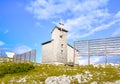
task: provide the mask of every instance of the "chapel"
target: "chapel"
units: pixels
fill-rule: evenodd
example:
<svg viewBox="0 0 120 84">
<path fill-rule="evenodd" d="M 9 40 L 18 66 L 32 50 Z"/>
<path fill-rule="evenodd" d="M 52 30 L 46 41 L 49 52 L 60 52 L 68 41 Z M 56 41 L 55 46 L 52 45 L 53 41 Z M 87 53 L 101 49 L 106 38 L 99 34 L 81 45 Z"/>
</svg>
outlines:
<svg viewBox="0 0 120 84">
<path fill-rule="evenodd" d="M 62 27 L 64 27 L 64 24 L 62 23 L 58 23 L 61 25 L 58 27 L 59 26 L 55 26 L 51 32 L 51 40 L 50 40 L 46 42 L 42 43 L 42 63 L 49 64 L 64 64 L 71 63 L 78 64 L 77 54 L 77 50 L 69 44 L 67 42 L 67 35 L 68 31 Z"/>
</svg>

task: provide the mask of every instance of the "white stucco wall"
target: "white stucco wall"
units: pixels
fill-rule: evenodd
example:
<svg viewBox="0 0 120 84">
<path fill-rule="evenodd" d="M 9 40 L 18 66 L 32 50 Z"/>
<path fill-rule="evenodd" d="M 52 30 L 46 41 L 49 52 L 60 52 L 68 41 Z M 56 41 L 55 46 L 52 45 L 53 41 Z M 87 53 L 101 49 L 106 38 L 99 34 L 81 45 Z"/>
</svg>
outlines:
<svg viewBox="0 0 120 84">
<path fill-rule="evenodd" d="M 69 63 L 70 62 L 74 62 L 75 59 L 75 64 L 79 64 L 78 59 L 78 53 L 75 49 L 75 52 L 74 49 L 68 45 L 67 48 L 67 62 Z M 74 57 L 74 55 L 75 55 L 75 56 Z"/>
<path fill-rule="evenodd" d="M 67 62 L 73 62 L 74 53 L 74 49 L 72 48 L 68 45 L 67 46 Z"/>
<path fill-rule="evenodd" d="M 56 61 L 56 57 L 54 56 L 53 47 L 53 42 L 52 42 L 42 45 L 42 63 L 51 63 L 55 61 Z"/>
<path fill-rule="evenodd" d="M 52 33 L 52 38 L 54 43 L 53 46 L 54 56 L 57 56 L 58 48 L 59 40 L 58 40 L 60 33 L 58 30 L 58 29 L 55 28 L 53 32 Z M 57 58 L 56 59 L 57 61 Z"/>
<path fill-rule="evenodd" d="M 57 58 L 57 62 L 60 63 L 66 63 L 67 61 L 67 33 L 63 31 L 63 32 L 59 30 L 58 30 L 56 27 L 52 33 L 52 39 L 54 39 L 54 51 L 55 53 L 54 54 Z M 60 38 L 60 35 L 62 35 L 62 38 Z M 63 47 L 61 46 L 63 43 Z M 62 51 L 64 52 L 61 52 Z"/>
</svg>

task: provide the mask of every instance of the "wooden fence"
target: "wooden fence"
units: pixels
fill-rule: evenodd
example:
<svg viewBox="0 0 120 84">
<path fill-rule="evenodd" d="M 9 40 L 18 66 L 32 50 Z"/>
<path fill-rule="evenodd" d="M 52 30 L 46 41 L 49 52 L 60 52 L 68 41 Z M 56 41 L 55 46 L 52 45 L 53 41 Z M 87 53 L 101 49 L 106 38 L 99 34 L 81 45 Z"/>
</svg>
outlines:
<svg viewBox="0 0 120 84">
<path fill-rule="evenodd" d="M 106 56 L 106 63 L 108 63 L 108 57 L 111 56 L 120 56 L 120 37 L 110 37 L 112 38 L 108 38 L 96 39 L 88 40 L 74 41 L 74 45 L 75 49 L 77 49 L 79 52 L 79 56 L 88 56 L 88 64 L 90 64 L 90 57 L 93 56 Z"/>
</svg>

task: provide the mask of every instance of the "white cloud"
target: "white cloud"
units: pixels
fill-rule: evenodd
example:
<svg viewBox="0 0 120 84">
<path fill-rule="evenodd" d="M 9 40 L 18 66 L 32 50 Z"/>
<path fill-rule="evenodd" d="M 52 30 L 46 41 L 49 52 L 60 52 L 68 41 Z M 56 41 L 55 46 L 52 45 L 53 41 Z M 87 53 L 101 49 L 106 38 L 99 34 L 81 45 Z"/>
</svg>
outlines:
<svg viewBox="0 0 120 84">
<path fill-rule="evenodd" d="M 38 45 L 38 43 L 35 43 L 34 46 L 37 47 Z"/>
<path fill-rule="evenodd" d="M 92 10 L 99 8 L 97 7 L 102 7 L 107 4 L 107 1 L 109 0 L 90 0 L 92 1 L 87 0 L 83 1 L 76 0 L 72 1 L 74 0 L 69 1 L 71 0 L 58 0 L 60 1 L 56 0 L 35 0 L 31 2 L 26 8 L 29 12 L 33 13 L 36 18 L 39 19 L 46 19 L 53 18 L 64 17 L 64 13 L 66 15 L 74 15 L 73 17 L 78 15 L 79 14 L 81 13 L 79 12 L 85 13 Z"/>
<path fill-rule="evenodd" d="M 3 46 L 5 43 L 2 41 L 0 41 L 0 46 Z"/>
<path fill-rule="evenodd" d="M 97 64 L 103 62 L 105 63 L 105 56 L 91 56 L 90 59 L 90 64 Z M 81 57 L 79 60 L 79 64 L 82 65 L 88 65 L 88 57 Z"/>
<path fill-rule="evenodd" d="M 120 12 L 119 10 L 115 16 L 115 18 L 119 18 L 120 20 Z"/>
<path fill-rule="evenodd" d="M 91 56 L 90 59 L 90 64 L 97 64 L 106 63 L 106 57 L 107 56 Z M 120 57 L 118 56 L 109 56 L 107 57 L 108 59 L 108 63 L 118 63 L 119 64 L 120 63 L 119 59 L 120 61 Z M 80 57 L 79 62 L 80 65 L 88 65 L 88 60 L 87 56 L 85 57 Z"/>
<path fill-rule="evenodd" d="M 32 50 L 31 48 L 25 45 L 20 45 L 22 46 L 19 46 L 15 48 L 14 49 L 13 51 L 18 54 L 21 54 L 26 52 Z"/>
<path fill-rule="evenodd" d="M 4 34 L 7 34 L 9 31 L 7 28 L 4 32 Z"/>
<path fill-rule="evenodd" d="M 36 22 L 35 24 L 38 28 L 39 27 L 41 26 L 40 22 Z"/>
<path fill-rule="evenodd" d="M 117 21 L 118 19 L 117 28 L 114 32 L 113 32 L 111 36 L 115 37 L 113 36 L 119 36 L 120 34 L 120 11 L 118 11 L 114 17 Z"/>
<path fill-rule="evenodd" d="M 99 57 L 95 57 L 91 58 L 91 64 L 95 64 L 101 61 L 101 57 L 97 56 Z"/>
<path fill-rule="evenodd" d="M 82 57 L 80 56 L 79 60 L 79 64 L 82 65 L 88 65 L 88 58 L 86 57 Z"/>
<path fill-rule="evenodd" d="M 113 37 L 116 36 L 120 36 L 120 28 L 118 28 L 118 29 L 114 31 L 112 35 Z"/>
<path fill-rule="evenodd" d="M 110 28 L 110 26 L 114 25 L 117 21 L 118 23 L 118 20 L 113 20 L 109 22 L 106 22 L 106 20 L 108 20 L 111 16 L 112 15 L 108 13 L 106 9 L 102 9 L 104 10 L 97 10 L 90 12 L 85 16 L 86 15 L 82 16 L 78 17 L 80 18 L 71 19 L 67 20 L 65 24 L 66 24 L 66 27 L 69 31 L 69 36 L 67 36 L 71 39 L 75 38 L 74 39 L 86 37 L 91 35 L 99 31 L 100 31 Z"/>
<path fill-rule="evenodd" d="M 107 24 L 103 24 L 100 26 L 96 27 L 96 28 L 91 30 L 87 33 L 79 37 L 86 37 L 91 35 L 95 33 L 96 32 L 104 30 L 110 28 L 110 26 L 114 25 L 117 21 L 115 20 L 116 21 L 111 21 L 111 22 Z"/>
<path fill-rule="evenodd" d="M 111 26 L 116 25 L 114 24 L 120 23 L 120 11 L 118 11 L 115 15 L 114 13 L 110 13 L 108 8 L 107 7 L 109 0 L 75 0 L 33 0 L 26 8 L 27 10 L 33 14 L 36 19 L 45 20 L 52 20 L 52 22 L 56 23 L 55 21 L 61 18 L 64 20 L 65 24 L 65 28 L 69 31 L 68 35 L 69 39 L 77 39 L 87 37 L 96 33 L 97 32 L 105 30 L 111 28 Z"/>
</svg>

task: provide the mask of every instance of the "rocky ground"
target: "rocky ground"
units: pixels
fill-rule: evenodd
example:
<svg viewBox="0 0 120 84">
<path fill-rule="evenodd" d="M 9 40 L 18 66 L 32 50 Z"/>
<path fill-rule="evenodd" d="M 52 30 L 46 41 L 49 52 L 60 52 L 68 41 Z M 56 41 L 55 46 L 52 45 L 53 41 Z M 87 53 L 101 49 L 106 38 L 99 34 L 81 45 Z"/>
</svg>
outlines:
<svg viewBox="0 0 120 84">
<path fill-rule="evenodd" d="M 3 78 L 0 78 L 0 80 L 4 79 L 2 80 L 4 81 L 0 81 L 1 84 L 120 84 L 120 65 L 118 64 L 110 64 L 104 65 L 106 64 L 99 64 L 101 65 L 84 66 L 68 67 L 66 69 L 65 65 L 64 67 L 54 65 L 50 66 L 51 65 L 44 65 L 48 67 L 46 67 L 39 65 L 39 69 L 37 69 L 34 71 L 32 71 L 28 73 L 25 74 L 27 75 L 18 76 L 14 75 L 16 76 L 9 76 L 11 77 L 8 76 Z M 6 77 L 10 77 L 9 78 L 8 78 Z"/>
<path fill-rule="evenodd" d="M 45 84 L 72 84 L 70 83 L 75 84 L 86 84 L 87 83 L 88 84 L 87 82 L 92 79 L 92 75 L 90 74 L 81 75 L 83 74 L 77 74 L 79 75 L 71 76 L 55 76 L 49 77 L 45 80 Z M 102 82 L 102 84 L 120 84 L 120 80 L 118 80 L 114 82 Z M 94 81 L 89 84 L 99 84 L 101 83 L 96 82 L 98 81 Z"/>
</svg>

